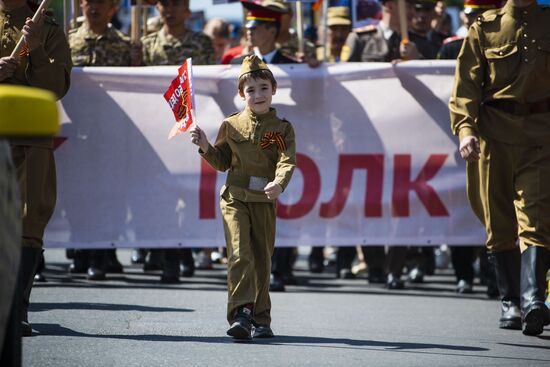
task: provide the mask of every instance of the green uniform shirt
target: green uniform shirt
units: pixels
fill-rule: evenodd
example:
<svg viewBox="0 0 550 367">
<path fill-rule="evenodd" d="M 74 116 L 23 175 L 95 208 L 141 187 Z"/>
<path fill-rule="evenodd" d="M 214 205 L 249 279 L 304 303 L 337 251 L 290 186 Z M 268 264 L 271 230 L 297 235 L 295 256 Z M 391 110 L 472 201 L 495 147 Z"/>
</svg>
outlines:
<svg viewBox="0 0 550 367">
<path fill-rule="evenodd" d="M 36 87 L 52 91 L 59 98 L 63 97 L 69 89 L 71 64 L 70 52 L 68 44 L 62 29 L 51 17 L 46 16 L 41 32 L 42 46 L 29 53 L 28 48 L 24 47 L 21 53 L 19 66 L 12 77 L 0 82 L 0 84 L 10 84 Z M 0 10 L 0 57 L 10 56 L 22 34 L 21 30 L 27 17 L 32 18 L 34 12 L 25 4 L 23 7 L 10 11 Z M 35 139 L 12 139 L 11 144 L 48 147 L 52 146 L 52 138 L 39 138 Z"/>
<path fill-rule="evenodd" d="M 215 169 L 221 171 L 228 171 L 227 187 L 231 195 L 241 201 L 254 202 L 271 202 L 263 191 L 247 189 L 247 180 L 242 184 L 238 183 L 240 178 L 254 176 L 267 179 L 266 183 L 272 181 L 278 183 L 284 190 L 289 182 L 296 165 L 296 154 L 294 130 L 289 122 L 276 116 L 276 110 L 272 108 L 265 115 L 255 115 L 248 107 L 241 112 L 233 114 L 224 120 L 219 130 L 214 146 L 210 145 L 206 152 L 200 152 L 205 160 Z M 270 139 L 271 143 L 267 144 Z"/>
<path fill-rule="evenodd" d="M 524 8 L 515 8 L 509 1 L 503 8 L 484 12 L 470 28 L 459 55 L 455 78 L 455 84 L 450 101 L 451 125 L 453 132 L 462 139 L 466 136 L 479 134 L 508 144 L 527 145 L 539 145 L 550 144 L 550 113 L 528 113 L 523 115 L 510 113 L 491 106 L 492 101 L 527 107 L 531 104 L 550 99 L 550 8 L 540 8 L 536 3 Z"/>
<path fill-rule="evenodd" d="M 75 66 L 131 66 L 131 47 L 130 38 L 110 25 L 107 29 L 104 34 L 99 35 L 93 32 L 89 27 L 88 23 L 84 22 L 80 27 L 69 32 L 68 39 L 71 50 L 72 61 Z"/>
<path fill-rule="evenodd" d="M 176 38 L 166 33 L 163 27 L 160 31 L 153 33 L 142 38 L 143 52 L 143 61 L 145 65 L 181 65 L 188 58 L 192 58 L 194 65 L 210 65 L 215 64 L 214 51 L 211 39 L 203 33 L 187 30 L 182 38 Z"/>
</svg>

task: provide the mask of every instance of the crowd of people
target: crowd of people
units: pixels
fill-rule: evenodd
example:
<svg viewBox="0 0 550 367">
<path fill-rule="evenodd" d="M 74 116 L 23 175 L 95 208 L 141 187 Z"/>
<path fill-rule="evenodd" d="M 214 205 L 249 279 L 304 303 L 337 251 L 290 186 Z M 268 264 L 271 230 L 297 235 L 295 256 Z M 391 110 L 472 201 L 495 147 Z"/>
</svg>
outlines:
<svg viewBox="0 0 550 367">
<path fill-rule="evenodd" d="M 189 57 L 195 65 L 240 64 L 253 53 L 265 64 L 306 63 L 314 69 L 322 62 L 397 62 L 420 59 L 457 59 L 465 36 L 474 22 L 483 22 L 482 12 L 503 7 L 501 0 L 466 0 L 461 15 L 463 23 L 457 34 L 453 34 L 451 16 L 445 11 L 445 2 L 430 0 L 406 0 L 404 17 L 396 0 L 381 0 L 370 24 L 354 29 L 349 6 L 329 7 L 325 28 L 320 24 L 315 39 L 306 39 L 302 43 L 296 31 L 292 29 L 293 9 L 289 3 L 275 0 L 241 1 L 246 14 L 240 37 L 232 38 L 231 25 L 221 19 L 209 19 L 202 32 L 191 31 L 186 24 L 191 15 L 189 0 L 159 0 L 155 6 L 158 17 L 148 25 L 148 34 L 135 42 L 111 24 L 118 9 L 118 0 L 81 0 L 82 24 L 69 32 L 66 39 L 56 22 L 45 13 L 40 25 L 52 29 L 45 36 L 36 32 L 38 25 L 25 19 L 33 14 L 25 0 L 0 0 L 3 22 L 16 24 L 27 38 L 28 71 L 4 52 L 0 61 L 0 82 L 36 86 L 54 91 L 60 99 L 67 91 L 71 66 L 127 66 L 180 65 Z M 13 158 L 17 169 L 26 168 L 22 200 L 27 204 L 23 228 L 22 268 L 26 276 L 21 278 L 24 302 L 23 335 L 30 335 L 31 331 L 26 315 L 33 278 L 41 281 L 43 233 L 55 204 L 55 167 L 51 139 L 11 141 Z M 422 282 L 435 271 L 434 247 L 380 246 L 359 247 L 352 244 L 335 249 L 334 276 L 341 278 L 352 278 L 365 271 L 369 282 L 385 284 L 388 289 L 405 288 L 404 271 L 409 282 Z M 132 263 L 144 265 L 144 271 L 161 270 L 161 283 L 177 283 L 181 276 L 192 277 L 196 268 L 210 268 L 212 259 L 224 262 L 224 249 L 137 249 L 132 255 Z M 495 297 L 507 289 L 491 266 L 484 245 L 478 246 L 459 246 L 451 248 L 452 264 L 456 273 L 456 291 L 469 294 L 473 291 L 475 259 L 479 259 L 482 279 L 487 285 L 488 296 Z M 67 253 L 73 261 L 69 270 L 73 273 L 86 273 L 89 280 L 106 280 L 106 274 L 124 272 L 114 250 L 72 250 Z M 297 252 L 295 248 L 275 248 L 271 261 L 270 291 L 285 291 L 286 286 L 296 284 L 293 268 Z M 325 248 L 313 248 L 308 260 L 310 272 L 322 273 L 327 263 Z M 29 205 L 31 200 L 38 200 L 38 206 Z M 400 33 L 407 28 L 406 36 Z"/>
</svg>

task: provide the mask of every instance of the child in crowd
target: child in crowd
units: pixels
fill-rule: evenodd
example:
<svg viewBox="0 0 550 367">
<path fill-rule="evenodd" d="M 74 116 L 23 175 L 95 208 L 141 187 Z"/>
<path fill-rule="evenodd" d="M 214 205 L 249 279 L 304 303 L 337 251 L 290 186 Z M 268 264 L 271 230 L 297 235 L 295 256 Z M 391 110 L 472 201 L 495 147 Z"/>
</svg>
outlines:
<svg viewBox="0 0 550 367">
<path fill-rule="evenodd" d="M 200 147 L 199 153 L 214 168 L 221 171 L 229 171 L 225 185 L 222 189 L 220 202 L 228 256 L 228 300 L 227 317 L 230 327 L 227 334 L 238 340 L 252 340 L 252 325 L 255 325 L 254 338 L 269 338 L 274 336 L 271 326 L 271 305 L 269 293 L 271 262 L 275 239 L 276 200 L 288 184 L 296 164 L 294 131 L 290 122 L 277 117 L 275 109 L 271 107 L 272 96 L 276 93 L 277 83 L 267 65 L 255 54 L 244 59 L 238 81 L 238 92 L 247 105 L 243 111 L 232 114 L 223 121 L 213 147 L 209 142 L 204 132 L 196 125 L 191 130 L 191 141 Z"/>
</svg>

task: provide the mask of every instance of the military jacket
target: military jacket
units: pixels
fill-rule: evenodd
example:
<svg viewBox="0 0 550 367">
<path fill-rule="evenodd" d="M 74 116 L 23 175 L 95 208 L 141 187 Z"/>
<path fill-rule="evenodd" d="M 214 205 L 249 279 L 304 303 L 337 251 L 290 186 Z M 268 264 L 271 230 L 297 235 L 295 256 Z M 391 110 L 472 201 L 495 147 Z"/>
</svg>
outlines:
<svg viewBox="0 0 550 367">
<path fill-rule="evenodd" d="M 230 195 L 242 201 L 253 202 L 272 202 L 261 189 L 253 190 L 248 188 L 249 178 L 253 176 L 266 179 L 265 183 L 273 181 L 279 184 L 284 190 L 288 184 L 296 165 L 296 158 L 295 137 L 292 125 L 287 120 L 278 118 L 275 109 L 271 108 L 269 112 L 261 115 L 255 115 L 248 107 L 241 112 L 233 114 L 224 120 L 220 128 L 214 146 L 210 145 L 206 152 L 199 151 L 203 158 L 215 169 L 221 171 L 229 171 L 226 184 L 222 190 L 228 189 Z"/>
<path fill-rule="evenodd" d="M 10 84 L 36 87 L 48 90 L 56 94 L 58 98 L 63 97 L 69 89 L 70 81 L 71 60 L 70 51 L 66 38 L 61 27 L 50 17 L 46 16 L 41 32 L 42 46 L 30 52 L 26 46 L 22 49 L 19 59 L 20 63 L 13 76 L 0 82 L 0 84 Z M 22 34 L 21 30 L 27 17 L 33 18 L 33 12 L 27 5 L 11 11 L 0 10 L 0 57 L 10 56 Z M 52 147 L 52 138 L 47 138 L 35 139 L 13 139 L 12 144 L 37 146 Z"/>
<path fill-rule="evenodd" d="M 71 30 L 69 33 L 68 39 L 71 50 L 72 61 L 75 66 L 131 66 L 131 47 L 130 38 L 110 25 L 104 34 L 99 35 L 95 33 L 90 29 L 86 21 L 79 28 Z"/>
<path fill-rule="evenodd" d="M 215 64 L 214 51 L 211 39 L 202 32 L 194 32 L 190 30 L 186 31 L 182 38 L 177 38 L 165 33 L 164 28 L 159 31 L 146 36 L 142 38 L 143 52 L 143 60 L 145 65 L 181 65 L 186 59 L 191 57 L 194 65 L 210 65 Z"/>
<path fill-rule="evenodd" d="M 341 60 L 351 62 L 389 62 L 400 58 L 399 45 L 400 47 L 400 37 L 398 33 L 393 32 L 389 39 L 385 38 L 384 33 L 385 31 L 380 22 L 378 25 L 371 25 L 355 30 L 349 34 L 346 43 L 343 47 L 341 55 Z"/>
<path fill-rule="evenodd" d="M 524 8 L 515 8 L 509 1 L 503 8 L 484 12 L 470 28 L 459 55 L 455 78 L 455 83 L 449 104 L 451 115 L 451 125 L 453 132 L 462 138 L 466 136 L 479 134 L 508 144 L 525 145 L 539 145 L 550 144 L 550 113 L 529 113 L 529 107 L 536 103 L 550 103 L 550 8 L 539 7 L 536 3 Z M 496 107 L 494 102 L 516 107 L 525 113 L 512 113 Z"/>
</svg>

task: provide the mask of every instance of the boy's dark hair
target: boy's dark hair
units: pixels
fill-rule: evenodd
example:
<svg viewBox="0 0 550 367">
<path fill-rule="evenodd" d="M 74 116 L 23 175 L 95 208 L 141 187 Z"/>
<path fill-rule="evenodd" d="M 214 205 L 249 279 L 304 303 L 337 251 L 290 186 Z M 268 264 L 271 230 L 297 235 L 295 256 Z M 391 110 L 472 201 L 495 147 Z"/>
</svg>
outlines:
<svg viewBox="0 0 550 367">
<path fill-rule="evenodd" d="M 271 71 L 267 70 L 256 70 L 249 73 L 243 75 L 239 78 L 238 83 L 238 89 L 239 93 L 243 93 L 244 84 L 248 81 L 252 79 L 261 79 L 270 81 L 274 90 L 277 88 L 277 83 Z"/>
</svg>

